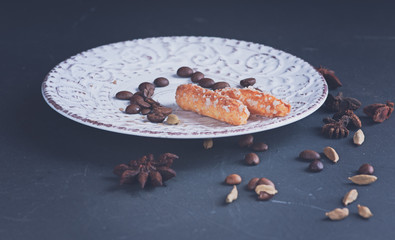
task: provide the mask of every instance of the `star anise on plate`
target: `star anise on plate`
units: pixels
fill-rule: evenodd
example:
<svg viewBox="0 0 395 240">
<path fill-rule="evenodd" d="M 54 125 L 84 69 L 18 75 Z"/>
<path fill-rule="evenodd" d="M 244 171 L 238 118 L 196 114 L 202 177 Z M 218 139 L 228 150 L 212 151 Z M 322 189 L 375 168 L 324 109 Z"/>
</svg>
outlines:
<svg viewBox="0 0 395 240">
<path fill-rule="evenodd" d="M 344 115 L 338 120 L 333 119 L 331 118 L 327 118 L 323 121 L 327 123 L 322 127 L 322 133 L 326 136 L 330 138 L 338 138 L 347 137 L 349 133 L 349 130 L 345 127 L 349 124 L 350 117 L 346 115 Z"/>
<path fill-rule="evenodd" d="M 370 117 L 372 117 L 373 121 L 376 122 L 380 123 L 388 119 L 393 111 L 394 109 L 394 103 L 389 101 L 387 101 L 386 104 L 382 104 L 378 103 L 369 105 L 367 106 L 363 109 L 364 113 Z"/>
<path fill-rule="evenodd" d="M 339 92 L 337 96 L 333 96 L 332 94 L 328 94 L 328 96 L 324 104 L 327 109 L 333 112 L 336 112 L 348 110 L 356 110 L 361 106 L 361 102 L 358 100 L 354 98 L 350 97 L 343 97 L 343 96 L 342 92 Z"/>
<path fill-rule="evenodd" d="M 321 67 L 316 68 L 317 71 L 323 76 L 326 81 L 328 85 L 328 88 L 332 90 L 342 86 L 342 84 L 340 80 L 336 76 L 334 71 L 320 66 Z"/>
<path fill-rule="evenodd" d="M 171 153 L 165 153 L 158 156 L 160 157 L 155 160 L 153 154 L 149 154 L 144 156 L 137 160 L 133 160 L 128 163 L 130 164 L 121 164 L 116 166 L 113 171 L 114 174 L 120 177 L 120 184 L 128 183 L 132 183 L 137 180 L 139 183 L 141 188 L 145 187 L 147 182 L 154 186 L 162 186 L 164 181 L 166 181 L 175 176 L 176 176 L 176 172 L 170 168 L 174 160 L 180 158 L 176 155 Z"/>
</svg>

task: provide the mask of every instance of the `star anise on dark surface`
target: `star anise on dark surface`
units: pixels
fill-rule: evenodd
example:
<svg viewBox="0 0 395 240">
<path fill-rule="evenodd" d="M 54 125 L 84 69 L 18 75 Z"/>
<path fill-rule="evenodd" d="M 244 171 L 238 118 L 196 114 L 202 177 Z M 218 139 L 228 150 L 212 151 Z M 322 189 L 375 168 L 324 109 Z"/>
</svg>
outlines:
<svg viewBox="0 0 395 240">
<path fill-rule="evenodd" d="M 344 116 L 348 116 L 349 118 L 349 122 L 347 126 L 345 127 L 360 128 L 362 127 L 362 124 L 360 118 L 351 110 L 344 110 L 346 111 L 341 111 L 337 113 L 334 114 L 332 118 L 337 121 L 341 119 Z"/>
<path fill-rule="evenodd" d="M 334 71 L 320 66 L 321 67 L 316 68 L 317 71 L 323 76 L 326 81 L 328 85 L 328 88 L 332 90 L 342 86 L 342 85 L 341 81 L 337 78 Z"/>
<path fill-rule="evenodd" d="M 331 119 L 333 118 L 328 118 L 324 119 L 325 124 L 322 128 L 322 133 L 326 136 L 330 138 L 340 138 L 347 137 L 349 133 L 349 130 L 345 127 L 348 125 L 350 118 L 349 116 L 345 115 L 346 116 L 342 116 L 339 120 Z"/>
<path fill-rule="evenodd" d="M 129 161 L 129 164 L 121 164 L 116 166 L 113 171 L 114 174 L 120 177 L 120 184 L 128 183 L 132 183 L 137 180 L 142 188 L 146 187 L 146 183 L 150 183 L 154 187 L 158 186 L 162 186 L 164 182 L 175 176 L 176 176 L 176 172 L 170 168 L 174 160 L 180 158 L 176 155 L 171 153 L 165 153 L 161 155 L 155 160 L 153 154 L 149 154 L 140 158 L 141 159 Z"/>
<path fill-rule="evenodd" d="M 389 101 L 387 101 L 386 104 L 382 104 L 378 103 L 369 105 L 365 107 L 364 108 L 363 110 L 365 114 L 372 118 L 374 122 L 380 123 L 388 119 L 393 111 L 394 109 L 394 103 Z"/>
<path fill-rule="evenodd" d="M 354 98 L 348 97 L 343 97 L 343 96 L 342 92 L 339 92 L 337 96 L 333 96 L 332 94 L 328 94 L 328 96 L 324 104 L 327 109 L 333 112 L 336 112 L 348 110 L 356 110 L 361 106 L 361 102 L 358 100 Z"/>
</svg>

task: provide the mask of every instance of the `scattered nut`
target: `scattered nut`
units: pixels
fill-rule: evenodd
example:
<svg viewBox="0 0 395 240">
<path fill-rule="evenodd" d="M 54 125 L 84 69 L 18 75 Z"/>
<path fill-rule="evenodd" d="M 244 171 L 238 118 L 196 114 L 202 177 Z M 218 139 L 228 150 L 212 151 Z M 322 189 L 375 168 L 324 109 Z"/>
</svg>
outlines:
<svg viewBox="0 0 395 240">
<path fill-rule="evenodd" d="M 177 115 L 173 114 L 172 114 L 168 115 L 168 116 L 166 120 L 166 123 L 170 125 L 178 125 L 180 121 Z"/>
<path fill-rule="evenodd" d="M 230 203 L 237 199 L 238 195 L 238 191 L 236 185 L 234 185 L 232 190 L 231 191 L 227 196 L 226 199 L 226 203 Z"/>
<path fill-rule="evenodd" d="M 360 216 L 366 219 L 367 219 L 373 216 L 373 215 L 368 207 L 364 206 L 358 204 L 357 206 L 358 208 L 358 212 Z"/>
<path fill-rule="evenodd" d="M 338 162 L 339 158 L 339 157 L 336 151 L 332 147 L 326 146 L 328 147 L 325 147 L 323 151 L 326 157 L 331 160 L 331 161 L 335 163 Z"/>
<path fill-rule="evenodd" d="M 316 159 L 317 160 L 314 160 L 309 164 L 308 169 L 309 171 L 314 172 L 319 172 L 323 170 L 324 166 L 322 162 L 320 160 Z"/>
<path fill-rule="evenodd" d="M 371 165 L 367 163 L 363 164 L 362 164 L 358 170 L 359 173 L 361 174 L 365 174 L 372 175 L 374 172 L 374 167 Z"/>
<path fill-rule="evenodd" d="M 206 149 L 211 149 L 213 146 L 213 140 L 211 139 L 205 139 L 203 143 L 203 147 Z"/>
<path fill-rule="evenodd" d="M 247 189 L 251 191 L 255 189 L 258 184 L 258 181 L 261 179 L 257 178 L 252 178 L 248 183 L 247 185 Z"/>
<path fill-rule="evenodd" d="M 255 189 L 255 191 L 259 196 L 261 192 L 265 192 L 271 195 L 274 195 L 278 193 L 278 192 L 275 188 L 274 186 L 263 184 L 259 185 L 257 185 Z"/>
<path fill-rule="evenodd" d="M 356 175 L 347 179 L 351 180 L 354 183 L 360 185 L 367 185 L 376 181 L 377 179 L 377 177 L 373 175 L 361 174 L 360 175 Z"/>
<path fill-rule="evenodd" d="M 242 182 L 242 178 L 237 174 L 230 174 L 232 175 L 228 175 L 225 180 L 225 183 L 229 185 L 237 185 L 241 183 Z"/>
<path fill-rule="evenodd" d="M 247 155 L 246 153 L 244 160 L 247 165 L 258 165 L 260 162 L 259 156 L 257 154 L 253 153 L 248 153 Z"/>
<path fill-rule="evenodd" d="M 248 135 L 244 135 L 240 137 L 238 141 L 238 145 L 241 147 L 248 147 L 252 145 L 253 143 L 254 138 L 253 135 L 249 134 Z"/>
<path fill-rule="evenodd" d="M 311 160 L 320 159 L 320 154 L 315 151 L 311 150 L 306 150 L 302 151 L 299 155 L 299 158 L 307 160 Z"/>
<path fill-rule="evenodd" d="M 353 140 L 354 144 L 358 145 L 362 145 L 363 141 L 364 143 L 365 138 L 364 134 L 360 128 L 357 132 L 356 131 L 353 137 Z"/>
<path fill-rule="evenodd" d="M 274 195 L 272 195 L 266 192 L 261 191 L 259 194 L 258 199 L 258 200 L 265 201 L 266 201 L 272 198 Z"/>
<path fill-rule="evenodd" d="M 349 211 L 348 208 L 337 208 L 329 212 L 326 212 L 325 215 L 329 217 L 332 220 L 341 220 L 345 218 L 349 215 Z"/>
<path fill-rule="evenodd" d="M 355 201 L 357 199 L 358 195 L 358 193 L 356 189 L 354 189 L 350 190 L 344 197 L 343 200 L 343 204 L 346 206 L 351 203 Z"/>
</svg>

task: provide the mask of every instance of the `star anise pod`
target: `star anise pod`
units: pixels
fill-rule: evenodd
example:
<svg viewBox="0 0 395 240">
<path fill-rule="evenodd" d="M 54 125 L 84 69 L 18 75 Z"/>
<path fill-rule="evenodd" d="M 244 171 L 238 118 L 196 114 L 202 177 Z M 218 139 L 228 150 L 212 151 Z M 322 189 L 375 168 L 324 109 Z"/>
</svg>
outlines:
<svg viewBox="0 0 395 240">
<path fill-rule="evenodd" d="M 328 96 L 324 104 L 327 109 L 333 112 L 336 112 L 348 110 L 356 110 L 361 106 L 361 102 L 358 100 L 354 98 L 348 97 L 343 97 L 343 96 L 342 92 L 339 92 L 337 96 L 334 97 L 332 94 L 328 94 Z"/>
<path fill-rule="evenodd" d="M 326 81 L 328 85 L 328 88 L 332 90 L 342 86 L 342 85 L 341 81 L 337 78 L 334 71 L 321 66 L 315 69 L 323 76 Z"/>
<path fill-rule="evenodd" d="M 345 127 L 349 124 L 350 117 L 346 115 L 343 115 L 340 120 L 336 120 L 329 118 L 325 119 L 326 124 L 322 127 L 322 133 L 326 136 L 330 138 L 338 138 L 347 137 L 349 133 L 349 130 Z"/>
<path fill-rule="evenodd" d="M 166 181 L 175 176 L 176 176 L 176 172 L 172 169 L 170 167 L 175 159 L 179 159 L 177 155 L 170 153 L 165 153 L 161 155 L 155 160 L 153 155 L 149 154 L 137 160 L 133 160 L 128 163 L 130 164 L 121 164 L 116 166 L 113 171 L 114 174 L 120 177 L 120 184 L 128 183 L 132 183 L 137 180 L 139 183 L 141 188 L 144 188 L 148 181 L 152 186 L 162 186 L 164 181 Z"/>
<path fill-rule="evenodd" d="M 337 113 L 334 114 L 332 118 L 337 121 L 341 119 L 344 116 L 348 116 L 349 118 L 349 122 L 347 126 L 345 127 L 349 127 L 358 128 L 358 129 L 362 127 L 362 124 L 360 118 L 351 110 L 344 110 L 346 111 L 341 111 Z"/>
<path fill-rule="evenodd" d="M 372 104 L 367 106 L 363 108 L 364 113 L 370 117 L 372 117 L 373 121 L 376 122 L 380 123 L 388 119 L 393 111 L 394 109 L 394 103 L 389 101 L 387 101 L 386 104 L 378 104 L 380 103 Z"/>
</svg>

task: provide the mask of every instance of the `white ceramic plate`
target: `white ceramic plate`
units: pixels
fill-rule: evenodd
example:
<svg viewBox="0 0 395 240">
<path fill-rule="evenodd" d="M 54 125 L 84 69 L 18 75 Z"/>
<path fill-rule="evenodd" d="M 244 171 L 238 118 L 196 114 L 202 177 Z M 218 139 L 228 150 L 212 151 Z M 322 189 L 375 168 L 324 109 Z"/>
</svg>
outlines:
<svg viewBox="0 0 395 240">
<path fill-rule="evenodd" d="M 76 55 L 62 62 L 49 72 L 42 85 L 42 93 L 48 104 L 59 113 L 77 122 L 100 129 L 126 134 L 150 137 L 171 138 L 207 138 L 232 136 L 264 131 L 286 125 L 301 119 L 311 114 L 319 108 L 325 100 L 328 92 L 326 82 L 314 68 L 303 60 L 285 52 L 260 44 L 236 40 L 211 37 L 165 37 L 141 39 L 116 43 L 95 48 Z M 240 80 L 249 77 L 257 78 L 257 82 L 254 86 L 292 104 L 292 110 L 288 116 L 271 119 L 252 115 L 246 125 L 234 126 L 206 117 L 180 109 L 175 102 L 175 90 L 179 84 L 191 83 L 190 79 L 177 77 L 175 73 L 180 66 L 189 66 L 204 73 L 208 77 L 218 81 L 226 81 L 233 87 L 237 87 Z M 153 98 L 165 106 L 173 108 L 175 114 L 179 116 L 182 124 L 176 125 L 157 124 L 148 122 L 145 116 L 139 114 L 129 115 L 120 111 L 128 105 L 127 101 L 114 99 L 116 92 L 123 90 L 136 91 L 139 84 L 144 81 L 151 82 L 159 76 L 169 78 L 170 85 L 163 88 L 156 88 Z"/>
</svg>

